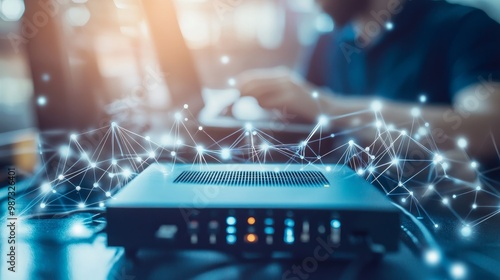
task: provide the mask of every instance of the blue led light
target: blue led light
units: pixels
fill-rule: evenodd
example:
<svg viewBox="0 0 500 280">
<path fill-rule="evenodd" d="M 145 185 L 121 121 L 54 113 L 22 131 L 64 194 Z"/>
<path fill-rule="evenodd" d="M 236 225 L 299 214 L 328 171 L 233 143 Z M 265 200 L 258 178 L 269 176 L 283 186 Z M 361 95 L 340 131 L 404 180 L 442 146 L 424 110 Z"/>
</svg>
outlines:
<svg viewBox="0 0 500 280">
<path fill-rule="evenodd" d="M 286 228 L 285 231 L 285 236 L 293 236 L 294 233 L 292 228 Z"/>
<path fill-rule="evenodd" d="M 236 233 L 236 227 L 232 226 L 228 226 L 226 229 L 226 231 L 228 234 L 232 234 Z"/>
<path fill-rule="evenodd" d="M 235 225 L 236 223 L 236 218 L 232 216 L 228 216 L 230 217 L 227 217 L 226 222 L 228 225 Z"/>
<path fill-rule="evenodd" d="M 289 236 L 291 235 L 287 235 L 284 237 L 284 241 L 289 244 L 292 244 L 294 241 L 295 240 L 293 235 Z"/>
<path fill-rule="evenodd" d="M 341 227 L 341 224 L 339 220 L 334 219 L 334 220 L 331 221 L 331 227 L 335 229 L 337 229 Z"/>
<path fill-rule="evenodd" d="M 295 224 L 294 220 L 293 220 L 289 218 L 286 218 L 284 222 L 287 227 L 293 227 Z"/>
<path fill-rule="evenodd" d="M 274 224 L 274 220 L 271 218 L 267 218 L 264 220 L 264 224 L 269 226 Z"/>
<path fill-rule="evenodd" d="M 274 228 L 270 227 L 265 227 L 264 231 L 266 235 L 267 234 L 270 235 L 274 234 Z"/>
<path fill-rule="evenodd" d="M 234 244 L 236 241 L 236 236 L 234 235 L 227 235 L 226 238 L 227 243 L 230 244 Z"/>
</svg>

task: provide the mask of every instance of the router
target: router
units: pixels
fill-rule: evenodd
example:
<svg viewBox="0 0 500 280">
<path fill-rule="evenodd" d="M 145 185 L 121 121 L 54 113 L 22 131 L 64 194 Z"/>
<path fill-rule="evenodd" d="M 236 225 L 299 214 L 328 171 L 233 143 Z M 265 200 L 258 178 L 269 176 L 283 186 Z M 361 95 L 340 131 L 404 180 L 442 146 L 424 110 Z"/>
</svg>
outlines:
<svg viewBox="0 0 500 280">
<path fill-rule="evenodd" d="M 211 164 L 205 165 L 175 164 L 153 164 L 145 170 L 108 201 L 106 210 L 108 246 L 124 246 L 127 253 L 133 256 L 139 249 L 184 250 L 216 250 L 239 255 L 249 254 L 267 256 L 277 254 L 298 257 L 311 256 L 318 245 L 328 246 L 331 258 L 354 258 L 367 254 L 382 255 L 387 252 L 397 251 L 399 242 L 400 218 L 398 210 L 385 195 L 346 166 L 338 165 L 329 166 L 289 164 Z"/>
</svg>

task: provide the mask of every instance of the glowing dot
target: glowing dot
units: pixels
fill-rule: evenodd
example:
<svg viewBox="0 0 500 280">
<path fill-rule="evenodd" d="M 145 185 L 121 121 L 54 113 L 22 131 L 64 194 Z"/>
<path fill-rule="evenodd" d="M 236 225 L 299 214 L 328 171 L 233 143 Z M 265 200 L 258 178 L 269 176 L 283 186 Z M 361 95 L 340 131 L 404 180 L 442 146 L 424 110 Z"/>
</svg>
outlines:
<svg viewBox="0 0 500 280">
<path fill-rule="evenodd" d="M 328 123 L 328 119 L 327 117 L 322 115 L 322 116 L 319 117 L 318 121 L 319 125 L 326 125 Z"/>
<path fill-rule="evenodd" d="M 412 108 L 411 110 L 411 114 L 413 117 L 417 117 L 420 116 L 420 109 L 418 108 Z"/>
<path fill-rule="evenodd" d="M 196 148 L 197 152 L 200 154 L 202 154 L 204 151 L 204 147 L 200 145 L 199 144 Z"/>
<path fill-rule="evenodd" d="M 372 160 L 376 158 L 375 157 L 374 155 L 370 155 L 370 157 Z"/>
<path fill-rule="evenodd" d="M 317 99 L 319 95 L 318 92 L 314 91 L 315 92 L 312 92 L 311 96 L 313 97 L 311 98 Z"/>
<path fill-rule="evenodd" d="M 465 277 L 466 273 L 465 267 L 461 264 L 453 264 L 451 267 L 450 271 L 453 278 L 457 279 L 461 279 Z"/>
<path fill-rule="evenodd" d="M 60 180 L 63 180 L 64 178 L 64 174 L 63 176 L 62 174 L 58 176 L 59 181 Z"/>
<path fill-rule="evenodd" d="M 183 107 L 184 109 L 188 109 L 189 107 L 189 105 L 188 104 L 184 104 Z"/>
<path fill-rule="evenodd" d="M 43 183 L 41 186 L 41 191 L 46 193 L 50 191 L 51 191 L 52 187 L 50 184 L 51 183 Z"/>
<path fill-rule="evenodd" d="M 472 161 L 470 164 L 471 168 L 475 169 L 476 168 L 478 167 L 478 163 L 476 161 Z"/>
<path fill-rule="evenodd" d="M 173 157 L 177 156 L 176 155 L 176 152 L 175 151 L 171 151 L 170 155 Z"/>
<path fill-rule="evenodd" d="M 246 241 L 250 243 L 253 243 L 257 241 L 257 235 L 250 233 L 251 234 L 247 234 L 245 238 Z"/>
<path fill-rule="evenodd" d="M 116 125 L 116 122 L 111 122 L 111 126 L 114 127 L 116 127 L 117 123 Z"/>
<path fill-rule="evenodd" d="M 236 223 L 236 218 L 232 216 L 230 216 L 226 218 L 226 223 L 229 225 L 235 225 Z"/>
<path fill-rule="evenodd" d="M 428 264 L 433 265 L 434 265 L 440 262 L 441 258 L 441 256 L 439 252 L 435 250 L 430 250 L 425 253 L 425 260 Z"/>
<path fill-rule="evenodd" d="M 254 225 L 256 221 L 257 220 L 253 217 L 249 217 L 247 220 L 247 223 L 250 225 Z"/>
<path fill-rule="evenodd" d="M 85 206 L 86 205 L 82 202 L 81 201 L 78 205 L 79 208 L 84 208 Z"/>
<path fill-rule="evenodd" d="M 231 158 L 231 154 L 230 149 L 226 148 L 223 148 L 221 151 L 221 158 L 225 160 L 229 159 Z"/>
<path fill-rule="evenodd" d="M 187 116 L 185 119 L 184 117 L 184 121 L 188 121 L 188 120 Z"/>
<path fill-rule="evenodd" d="M 46 206 L 46 204 L 45 203 L 41 203 L 40 206 L 40 208 L 45 208 Z"/>
<path fill-rule="evenodd" d="M 331 167 L 329 166 L 328 166 L 324 169 L 328 172 L 332 171 L 331 170 Z"/>
<path fill-rule="evenodd" d="M 43 73 L 41 76 L 42 81 L 46 82 L 50 81 L 50 75 L 47 73 Z"/>
<path fill-rule="evenodd" d="M 116 159 L 112 159 L 112 165 L 116 165 L 117 164 L 117 160 Z"/>
<path fill-rule="evenodd" d="M 252 135 L 256 136 L 254 135 L 257 135 L 257 132 L 255 131 L 253 131 L 252 134 Z"/>
<path fill-rule="evenodd" d="M 152 140 L 151 139 L 150 136 L 145 136 L 145 140 L 148 141 Z"/>
<path fill-rule="evenodd" d="M 354 145 L 354 141 L 353 140 L 349 140 L 351 141 L 348 141 L 349 146 L 353 146 Z"/>
<path fill-rule="evenodd" d="M 111 197 L 111 192 L 108 191 L 105 193 L 106 197 Z"/>
<path fill-rule="evenodd" d="M 330 224 L 332 228 L 337 229 L 341 227 L 341 222 L 339 220 L 333 219 L 335 220 L 332 220 Z"/>
<path fill-rule="evenodd" d="M 432 184 L 428 186 L 429 191 L 430 190 L 434 189 L 434 184 L 433 186 Z"/>
<path fill-rule="evenodd" d="M 393 158 L 391 162 L 394 166 L 395 165 L 399 164 L 399 160 L 400 162 L 399 158 L 394 158 L 394 160 Z"/>
<path fill-rule="evenodd" d="M 371 104 L 371 109 L 376 112 L 379 112 L 382 108 L 382 104 L 381 102 L 376 100 L 377 101 L 373 101 Z"/>
<path fill-rule="evenodd" d="M 437 154 L 435 155 L 433 160 L 434 164 L 439 163 L 443 160 L 443 157 L 439 154 Z"/>
<path fill-rule="evenodd" d="M 179 112 L 177 112 L 174 114 L 174 118 L 177 120 L 181 120 L 182 116 Z"/>
<path fill-rule="evenodd" d="M 235 86 L 236 84 L 236 80 L 233 78 L 229 78 L 227 82 L 229 86 Z"/>
<path fill-rule="evenodd" d="M 398 183 L 399 188 L 400 187 L 404 186 L 403 185 L 403 184 L 400 180 Z"/>
<path fill-rule="evenodd" d="M 261 148 L 263 151 L 267 151 L 269 149 L 269 145 L 267 143 L 263 143 L 261 146 Z"/>
<path fill-rule="evenodd" d="M 449 202 L 448 198 L 443 198 L 442 201 L 443 204 L 447 205 Z"/>
<path fill-rule="evenodd" d="M 230 61 L 230 57 L 226 55 L 222 56 L 221 55 L 220 62 L 223 64 L 228 64 Z"/>
<path fill-rule="evenodd" d="M 37 104 L 40 106 L 45 106 L 47 103 L 47 98 L 44 96 L 39 96 L 37 99 Z"/>
<path fill-rule="evenodd" d="M 229 244 L 233 244 L 235 243 L 237 238 L 236 237 L 235 235 L 227 235 L 226 238 L 227 243 Z"/>
<path fill-rule="evenodd" d="M 360 168 L 360 169 L 357 170 L 357 174 L 361 176 L 362 175 L 364 174 L 365 170 L 364 170 Z"/>
<path fill-rule="evenodd" d="M 330 137 L 333 138 L 335 137 L 335 134 L 331 133 L 333 134 L 330 134 Z"/>
<path fill-rule="evenodd" d="M 419 100 L 421 103 L 425 103 L 427 100 L 427 99 L 426 95 L 420 95 Z"/>
<path fill-rule="evenodd" d="M 390 30 L 389 31 L 393 30 L 394 26 L 395 25 L 391 22 L 387 22 L 385 25 L 386 30 Z"/>
<path fill-rule="evenodd" d="M 101 208 L 105 206 L 104 202 L 100 202 L 99 204 L 99 208 L 100 206 Z"/>
<path fill-rule="evenodd" d="M 75 134 L 71 134 L 70 137 L 70 139 L 75 140 L 77 139 L 77 135 Z"/>
<path fill-rule="evenodd" d="M 245 128 L 247 131 L 252 130 L 253 127 L 251 123 L 246 123 L 245 126 Z"/>
<path fill-rule="evenodd" d="M 306 141 L 302 141 L 300 144 L 300 146 L 304 147 L 307 146 L 308 142 Z"/>
<path fill-rule="evenodd" d="M 151 158 L 155 158 L 156 156 L 155 152 L 154 151 L 150 151 L 148 155 L 150 159 Z"/>
<path fill-rule="evenodd" d="M 94 189 L 95 188 L 99 187 L 99 185 L 96 181 L 93 185 Z"/>
<path fill-rule="evenodd" d="M 414 193 L 412 191 L 409 193 L 411 197 L 412 195 L 413 197 Z"/>
<path fill-rule="evenodd" d="M 440 226 L 438 224 L 434 224 L 434 227 L 437 228 Z"/>
<path fill-rule="evenodd" d="M 132 174 L 131 170 L 129 169 L 124 169 L 122 173 L 123 176 L 127 178 L 131 176 Z"/>
<path fill-rule="evenodd" d="M 464 149 L 462 148 L 466 148 L 468 144 L 466 139 L 464 138 L 459 138 L 457 141 L 457 145 L 458 147 Z"/>
<path fill-rule="evenodd" d="M 403 203 L 407 202 L 406 201 L 406 198 L 402 198 L 401 201 Z"/>
<path fill-rule="evenodd" d="M 136 156 L 136 161 L 141 162 L 142 160 L 142 159 L 139 155 L 137 158 Z"/>
<path fill-rule="evenodd" d="M 97 166 L 96 163 L 93 162 L 89 165 L 93 168 L 95 168 Z"/>
<path fill-rule="evenodd" d="M 382 123 L 380 121 L 376 121 L 375 124 L 376 127 L 378 128 L 382 127 Z"/>
<path fill-rule="evenodd" d="M 472 209 L 476 209 L 477 208 L 477 204 L 473 203 L 475 204 L 472 204 Z"/>
<path fill-rule="evenodd" d="M 198 129 L 198 130 L 202 131 L 200 130 L 203 130 L 203 127 L 201 126 L 199 126 Z"/>
<path fill-rule="evenodd" d="M 402 130 L 401 133 L 401 135 L 406 135 L 407 133 L 407 131 L 406 130 Z"/>
<path fill-rule="evenodd" d="M 375 168 L 372 166 L 371 165 L 368 169 L 369 172 L 371 173 L 375 172 Z"/>
<path fill-rule="evenodd" d="M 426 126 L 424 127 L 429 127 L 430 126 L 428 122 L 427 121 L 424 125 Z"/>
<path fill-rule="evenodd" d="M 81 190 L 81 186 L 77 186 L 75 187 L 76 191 L 80 191 Z"/>
<path fill-rule="evenodd" d="M 114 178 L 115 174 L 113 173 L 108 173 L 109 178 Z"/>
<path fill-rule="evenodd" d="M 52 193 L 56 193 L 56 190 L 54 189 L 52 189 Z"/>
</svg>

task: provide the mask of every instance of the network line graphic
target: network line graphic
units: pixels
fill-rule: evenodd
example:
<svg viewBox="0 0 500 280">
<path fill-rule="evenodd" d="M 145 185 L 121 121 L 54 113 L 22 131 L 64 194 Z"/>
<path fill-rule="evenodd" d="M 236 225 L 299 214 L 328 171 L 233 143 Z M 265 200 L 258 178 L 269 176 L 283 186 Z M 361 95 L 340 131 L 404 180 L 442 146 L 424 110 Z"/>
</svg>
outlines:
<svg viewBox="0 0 500 280">
<path fill-rule="evenodd" d="M 307 137 L 298 142 L 286 143 L 274 137 L 271 133 L 259 129 L 250 122 L 234 132 L 219 138 L 210 135 L 196 120 L 187 104 L 174 115 L 171 128 L 160 135 L 142 135 L 114 122 L 100 128 L 80 133 L 69 133 L 66 144 L 48 150 L 40 144 L 40 152 L 45 160 L 41 173 L 42 180 L 27 194 L 33 197 L 21 212 L 25 214 L 44 211 L 55 212 L 60 211 L 104 209 L 106 200 L 113 199 L 116 192 L 145 168 L 155 162 L 170 163 L 163 171 L 167 177 L 179 163 L 191 164 L 193 169 L 202 169 L 209 163 L 249 163 L 266 164 L 274 161 L 276 157 L 284 158 L 287 164 L 313 165 L 327 173 L 339 165 L 348 165 L 360 176 L 381 189 L 394 201 L 417 218 L 425 221 L 437 230 L 440 226 L 427 209 L 428 205 L 441 207 L 443 211 L 449 211 L 456 219 L 455 224 L 464 238 L 473 234 L 475 227 L 500 213 L 500 194 L 496 188 L 498 181 L 484 180 L 485 174 L 479 170 L 480 162 L 470 159 L 466 152 L 467 140 L 462 138 L 456 140 L 457 149 L 464 160 L 449 158 L 439 150 L 430 132 L 432 124 L 427 123 L 416 107 L 411 113 L 412 121 L 410 130 L 398 129 L 397 124 L 386 123 L 378 107 L 349 115 L 373 113 L 374 121 L 332 134 L 327 128 L 331 121 L 345 116 L 321 116 Z M 360 131 L 373 131 L 373 140 L 367 145 L 360 145 L 353 135 Z M 461 178 L 462 173 L 455 175 L 457 169 L 467 169 L 474 178 Z"/>
</svg>

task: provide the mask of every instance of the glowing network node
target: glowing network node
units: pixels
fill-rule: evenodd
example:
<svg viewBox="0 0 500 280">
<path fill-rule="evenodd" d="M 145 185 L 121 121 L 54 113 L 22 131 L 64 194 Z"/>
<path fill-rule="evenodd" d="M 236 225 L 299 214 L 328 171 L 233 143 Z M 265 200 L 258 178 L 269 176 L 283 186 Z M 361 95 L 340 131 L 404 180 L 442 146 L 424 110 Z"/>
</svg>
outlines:
<svg viewBox="0 0 500 280">
<path fill-rule="evenodd" d="M 428 186 L 429 191 L 430 190 L 434 189 L 434 184 L 433 186 L 432 184 Z"/>
<path fill-rule="evenodd" d="M 56 193 L 56 190 L 54 189 L 52 189 L 52 193 Z"/>
<path fill-rule="evenodd" d="M 425 103 L 427 100 L 427 99 L 426 95 L 421 95 L 419 96 L 419 100 L 421 103 Z"/>
<path fill-rule="evenodd" d="M 226 55 L 224 55 L 220 57 L 220 62 L 223 64 L 228 64 L 230 61 L 230 57 Z"/>
<path fill-rule="evenodd" d="M 156 153 L 154 151 L 150 151 L 148 155 L 150 159 L 151 158 L 155 158 L 156 157 Z"/>
<path fill-rule="evenodd" d="M 452 265 L 450 269 L 451 276 L 456 279 L 463 279 L 466 275 L 466 270 L 463 264 L 456 263 Z"/>
<path fill-rule="evenodd" d="M 182 118 L 182 114 L 178 112 L 177 111 L 174 115 L 174 118 L 177 120 L 181 120 Z"/>
<path fill-rule="evenodd" d="M 104 202 L 100 202 L 99 204 L 99 208 L 100 206 L 101 208 L 105 206 Z"/>
<path fill-rule="evenodd" d="M 424 257 L 427 264 L 431 265 L 435 265 L 439 263 L 441 259 L 441 255 L 437 250 L 433 250 L 431 249 L 426 252 Z"/>
<path fill-rule="evenodd" d="M 199 154 L 203 154 L 204 151 L 204 147 L 200 145 L 199 144 L 196 148 L 196 149 L 198 153 Z"/>
<path fill-rule="evenodd" d="M 188 104 L 184 104 L 183 107 L 184 109 L 188 109 L 189 107 L 189 105 Z"/>
<path fill-rule="evenodd" d="M 52 185 L 51 187 L 50 183 L 44 182 L 46 183 L 42 183 L 41 187 L 41 191 L 45 193 L 50 192 L 52 189 Z"/>
<path fill-rule="evenodd" d="M 203 130 L 203 127 L 201 126 L 199 126 L 198 129 L 198 130 L 202 131 L 200 130 Z"/>
<path fill-rule="evenodd" d="M 438 224 L 434 224 L 434 227 L 437 228 L 440 226 Z"/>
<path fill-rule="evenodd" d="M 354 141 L 353 140 L 349 140 L 348 142 L 349 146 L 353 146 L 354 145 Z"/>
<path fill-rule="evenodd" d="M 40 106 L 45 106 L 47 103 L 47 98 L 44 96 L 39 96 L 37 99 L 37 104 Z"/>
<path fill-rule="evenodd" d="M 261 149 L 262 151 L 266 151 L 270 148 L 269 144 L 265 143 L 264 143 L 261 145 Z"/>
<path fill-rule="evenodd" d="M 442 202 L 444 205 L 448 205 L 449 201 L 449 199 L 448 198 L 444 198 L 443 197 Z"/>
<path fill-rule="evenodd" d="M 229 86 L 235 86 L 236 84 L 236 80 L 233 78 L 229 78 L 227 82 Z"/>
<path fill-rule="evenodd" d="M 80 191 L 81 190 L 81 186 L 77 186 L 75 187 L 76 191 Z"/>
<path fill-rule="evenodd" d="M 476 169 L 478 167 L 478 163 L 476 161 L 472 161 L 470 164 L 470 167 L 474 169 Z"/>
<path fill-rule="evenodd" d="M 365 172 L 366 171 L 361 168 L 360 167 L 357 171 L 357 174 L 361 176 L 364 175 Z"/>
<path fill-rule="evenodd" d="M 411 196 L 415 195 L 414 194 L 411 190 L 409 194 L 411 195 L 409 196 Z"/>
<path fill-rule="evenodd" d="M 117 164 L 117 160 L 116 159 L 112 159 L 112 163 L 111 161 L 112 165 L 116 165 Z"/>
<path fill-rule="evenodd" d="M 177 155 L 175 151 L 171 151 L 170 154 L 173 158 L 174 157 Z"/>
<path fill-rule="evenodd" d="M 145 140 L 148 141 L 152 140 L 151 139 L 150 136 L 145 136 Z"/>
<path fill-rule="evenodd" d="M 93 182 L 93 186 L 94 188 L 98 188 L 99 186 L 99 185 L 96 181 L 94 184 Z"/>
<path fill-rule="evenodd" d="M 252 135 L 256 136 L 254 135 L 257 135 L 257 132 L 255 131 L 253 131 L 252 134 Z"/>
<path fill-rule="evenodd" d="M 332 171 L 331 170 L 331 167 L 329 166 L 328 166 L 324 169 L 328 172 Z"/>
<path fill-rule="evenodd" d="M 108 191 L 105 193 L 106 197 L 111 197 L 111 192 Z"/>
<path fill-rule="evenodd" d="M 131 176 L 132 174 L 131 170 L 129 169 L 124 169 L 122 173 L 123 176 L 127 178 Z"/>
<path fill-rule="evenodd" d="M 421 113 L 419 108 L 412 108 L 411 110 L 411 114 L 413 117 L 417 117 L 420 116 Z"/>
<path fill-rule="evenodd" d="M 403 185 L 403 184 L 400 180 L 398 183 L 399 188 L 400 187 L 404 186 Z"/>
<path fill-rule="evenodd" d="M 85 204 L 82 202 L 81 201 L 78 205 L 79 208 L 85 208 Z"/>
<path fill-rule="evenodd" d="M 91 168 L 96 168 L 97 164 L 95 162 L 91 162 L 93 163 L 90 163 Z"/>
<path fill-rule="evenodd" d="M 335 134 L 331 133 L 333 134 L 330 134 L 330 137 L 333 138 L 335 137 Z"/>
<path fill-rule="evenodd" d="M 407 135 L 407 131 L 406 130 L 402 130 L 401 133 L 401 135 Z"/>
<path fill-rule="evenodd" d="M 429 127 L 430 126 L 428 122 L 427 121 L 424 125 L 426 126 L 424 127 Z"/>
<path fill-rule="evenodd" d="M 456 194 L 453 194 L 452 197 L 454 199 L 456 199 L 457 195 L 456 197 Z"/>
<path fill-rule="evenodd" d="M 326 116 L 322 115 L 321 115 L 318 120 L 318 124 L 320 125 L 324 125 L 328 124 L 328 118 Z"/>
<path fill-rule="evenodd" d="M 75 134 L 71 134 L 70 137 L 71 140 L 76 140 L 77 139 L 77 135 Z"/>
<path fill-rule="evenodd" d="M 251 122 L 250 124 L 249 122 L 245 124 L 245 129 L 248 131 L 252 130 L 253 126 Z"/>
<path fill-rule="evenodd" d="M 230 149 L 226 148 L 223 148 L 221 151 L 221 158 L 225 160 L 227 160 L 231 158 L 231 153 Z"/>
<path fill-rule="evenodd" d="M 371 109 L 375 112 L 379 112 L 382 108 L 382 103 L 380 101 L 376 100 L 371 103 Z"/>
<path fill-rule="evenodd" d="M 137 162 L 142 162 L 142 158 L 139 156 L 137 156 L 136 159 Z"/>
<path fill-rule="evenodd" d="M 472 204 L 472 209 L 476 209 L 477 208 L 477 204 L 473 203 L 475 204 Z"/>
<path fill-rule="evenodd" d="M 62 174 L 58 176 L 59 181 L 60 180 L 63 180 L 64 178 L 64 174 L 63 176 Z"/>
<path fill-rule="evenodd" d="M 311 95 L 313 97 L 311 98 L 317 99 L 319 95 L 317 91 L 313 91 Z"/>
<path fill-rule="evenodd" d="M 395 25 L 391 22 L 387 22 L 385 25 L 386 30 L 390 31 L 393 30 L 394 26 Z"/>
<path fill-rule="evenodd" d="M 41 207 L 42 209 L 46 207 L 46 204 L 45 203 L 41 203 L 40 205 L 40 209 Z"/>
<path fill-rule="evenodd" d="M 115 176 L 115 174 L 113 173 L 108 173 L 108 177 L 110 178 L 114 178 Z"/>
<path fill-rule="evenodd" d="M 439 163 L 443 161 L 443 159 L 442 155 L 438 154 L 435 154 L 434 158 L 433 159 L 433 163 L 435 164 Z"/>
<path fill-rule="evenodd" d="M 380 128 L 382 127 L 382 122 L 378 121 L 375 122 L 375 127 Z"/>
<path fill-rule="evenodd" d="M 184 117 L 184 121 L 188 121 L 188 120 L 187 116 L 185 119 Z"/>
<path fill-rule="evenodd" d="M 400 161 L 400 159 L 398 158 L 393 158 L 391 161 L 392 164 L 394 165 L 398 165 Z"/>
<path fill-rule="evenodd" d="M 468 143 L 466 139 L 461 137 L 461 139 L 460 137 L 457 141 L 457 145 L 458 147 L 463 149 L 467 147 Z"/>
<path fill-rule="evenodd" d="M 403 203 L 407 202 L 406 201 L 406 198 L 402 198 L 401 201 Z"/>
<path fill-rule="evenodd" d="M 117 123 L 115 122 L 111 122 L 111 126 L 114 127 L 118 126 L 117 125 Z"/>
</svg>

